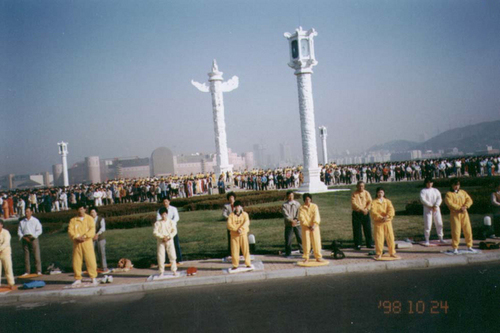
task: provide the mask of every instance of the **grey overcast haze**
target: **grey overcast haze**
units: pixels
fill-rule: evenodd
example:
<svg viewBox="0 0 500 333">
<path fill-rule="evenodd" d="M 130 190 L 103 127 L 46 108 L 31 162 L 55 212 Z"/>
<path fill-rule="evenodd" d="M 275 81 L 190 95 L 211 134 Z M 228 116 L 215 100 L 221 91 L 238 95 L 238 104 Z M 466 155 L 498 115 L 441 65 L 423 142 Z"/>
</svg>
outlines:
<svg viewBox="0 0 500 333">
<path fill-rule="evenodd" d="M 296 79 L 293 70 L 287 66 L 289 59 L 288 43 L 283 34 L 299 27 L 316 29 L 315 50 L 318 63 L 312 76 L 316 126 L 327 125 L 329 151 L 362 151 L 374 145 L 397 139 L 417 141 L 425 133 L 429 138 L 451 128 L 500 119 L 500 1 L 490 0 L 292 1 L 201 1 L 61 1 L 0 1 L 0 175 L 50 171 L 53 164 L 61 163 L 56 142 L 69 141 L 68 165 L 96 155 L 102 158 L 136 156 L 149 158 L 156 147 L 166 146 L 176 154 L 215 151 L 210 94 L 198 91 L 189 81 L 207 82 L 212 60 L 216 59 L 226 81 L 236 74 L 240 80 L 239 88 L 224 95 L 228 147 L 239 153 L 251 151 L 254 143 L 265 143 L 270 152 L 278 152 L 279 142 L 290 142 L 294 155 L 301 156 L 300 127 Z"/>
</svg>

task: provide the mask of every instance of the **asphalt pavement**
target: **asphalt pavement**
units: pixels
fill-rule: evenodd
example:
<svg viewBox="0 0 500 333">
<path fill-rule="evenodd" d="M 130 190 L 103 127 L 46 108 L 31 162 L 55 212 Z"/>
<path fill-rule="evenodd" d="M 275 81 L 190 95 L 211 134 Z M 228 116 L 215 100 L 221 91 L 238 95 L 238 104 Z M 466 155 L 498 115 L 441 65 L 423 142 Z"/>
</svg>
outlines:
<svg viewBox="0 0 500 333">
<path fill-rule="evenodd" d="M 361 272 L 224 284 L 218 284 L 162 289 L 146 292 L 100 296 L 76 297 L 54 300 L 43 300 L 0 305 L 0 332 L 170 332 L 483 332 L 497 332 L 500 327 L 499 319 L 500 301 L 500 261 L 447 267 L 410 269 L 404 270 Z"/>
</svg>

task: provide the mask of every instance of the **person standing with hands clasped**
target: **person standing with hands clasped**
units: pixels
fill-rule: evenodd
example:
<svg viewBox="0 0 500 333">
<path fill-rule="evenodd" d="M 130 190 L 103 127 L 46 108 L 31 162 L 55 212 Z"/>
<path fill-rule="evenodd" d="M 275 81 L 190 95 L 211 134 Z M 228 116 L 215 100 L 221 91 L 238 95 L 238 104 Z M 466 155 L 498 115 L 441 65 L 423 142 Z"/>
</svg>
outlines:
<svg viewBox="0 0 500 333">
<path fill-rule="evenodd" d="M 302 233 L 303 252 L 304 263 L 309 262 L 310 250 L 312 245 L 314 256 L 317 262 L 322 262 L 326 261 L 322 258 L 321 249 L 321 238 L 319 225 L 320 223 L 320 218 L 318 206 L 312 202 L 312 195 L 306 192 L 303 196 L 304 204 L 300 206 L 299 213 L 299 221 L 303 224 L 301 229 Z"/>
<path fill-rule="evenodd" d="M 303 252 L 301 232 L 301 228 L 298 215 L 300 207 L 300 203 L 294 200 L 294 195 L 293 191 L 287 191 L 287 200 L 282 205 L 282 212 L 284 217 L 285 229 L 284 235 L 285 237 L 285 256 L 291 256 L 292 250 L 292 245 L 293 235 L 294 233 L 298 243 L 300 252 Z"/>
<path fill-rule="evenodd" d="M 433 220 L 435 224 L 438 237 L 440 242 L 444 243 L 443 236 L 443 226 L 441 214 L 440 210 L 440 206 L 442 202 L 442 197 L 440 191 L 434 188 L 433 187 L 433 180 L 430 178 L 426 178 L 424 182 L 425 188 L 421 190 L 420 195 L 420 200 L 423 205 L 424 211 L 423 215 L 424 217 L 424 227 L 425 245 L 429 245 L 430 234 Z"/>
<path fill-rule="evenodd" d="M 39 242 L 38 238 L 42 233 L 42 226 L 39 220 L 32 216 L 32 211 L 29 206 L 25 211 L 26 217 L 20 221 L 18 229 L 18 235 L 23 247 L 25 260 L 25 273 L 21 276 L 26 276 L 30 274 L 31 265 L 30 264 L 30 251 L 34 256 L 37 275 L 42 275 L 42 269 Z"/>
<path fill-rule="evenodd" d="M 234 201 L 234 211 L 229 216 L 227 224 L 227 227 L 230 232 L 231 238 L 231 246 L 232 268 L 234 270 L 238 268 L 239 264 L 240 250 L 245 259 L 245 264 L 247 268 L 251 268 L 251 261 L 248 240 L 249 225 L 250 225 L 249 217 L 247 213 L 243 211 L 243 207 L 240 201 Z"/>
<path fill-rule="evenodd" d="M 384 237 L 387 244 L 390 257 L 395 258 L 399 258 L 396 254 L 395 248 L 394 235 L 392 224 L 392 221 L 395 215 L 395 211 L 392 202 L 385 197 L 385 190 L 381 187 L 376 188 L 376 198 L 372 203 L 370 215 L 374 223 L 374 232 L 376 255 L 375 259 L 379 259 L 382 258 L 384 243 Z"/>
<path fill-rule="evenodd" d="M 168 211 L 166 207 L 161 207 L 158 212 L 161 217 L 161 219 L 155 222 L 153 234 L 157 240 L 157 256 L 159 271 L 160 276 L 164 274 L 165 260 L 165 251 L 166 251 L 170 261 L 171 265 L 171 270 L 176 277 L 177 275 L 176 253 L 173 239 L 177 233 L 176 225 L 168 216 Z"/>
<path fill-rule="evenodd" d="M 70 220 L 68 228 L 68 234 L 73 243 L 73 266 L 75 281 L 72 286 L 77 286 L 81 285 L 83 260 L 84 258 L 87 269 L 89 275 L 92 280 L 92 284 L 97 285 L 98 283 L 96 279 L 97 275 L 97 266 L 93 243 L 93 239 L 95 235 L 95 221 L 90 215 L 86 214 L 86 206 L 81 203 L 78 207 L 78 215 Z"/>
<path fill-rule="evenodd" d="M 366 247 L 369 248 L 373 248 L 372 241 L 372 234 L 370 216 L 369 212 L 371 207 L 372 199 L 368 191 L 365 190 L 365 184 L 362 180 L 357 183 L 356 190 L 351 194 L 352 217 L 352 221 L 354 244 L 354 250 L 361 250 L 362 236 L 362 229 L 365 235 Z"/>
<path fill-rule="evenodd" d="M 11 249 L 10 242 L 11 238 L 10 234 L 7 230 L 3 228 L 3 220 L 0 219 L 0 282 L 3 269 L 5 271 L 6 279 L 9 287 L 12 291 L 15 287 L 14 276 L 13 277 L 12 262 Z"/>
<path fill-rule="evenodd" d="M 449 207 L 450 215 L 453 254 L 458 254 L 458 248 L 460 241 L 460 237 L 462 229 L 464 236 L 468 252 L 475 253 L 476 251 L 471 247 L 473 246 L 472 231 L 468 211 L 468 209 L 472 206 L 473 202 L 468 193 L 460 189 L 460 180 L 454 179 L 451 184 L 451 190 L 445 195 L 445 204 Z"/>
</svg>

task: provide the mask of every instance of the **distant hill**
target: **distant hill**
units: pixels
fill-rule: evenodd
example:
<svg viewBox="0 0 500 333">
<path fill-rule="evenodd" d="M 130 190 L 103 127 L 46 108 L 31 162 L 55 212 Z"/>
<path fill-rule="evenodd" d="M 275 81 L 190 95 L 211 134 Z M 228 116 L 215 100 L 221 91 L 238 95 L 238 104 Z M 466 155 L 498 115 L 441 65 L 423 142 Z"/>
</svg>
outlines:
<svg viewBox="0 0 500 333">
<path fill-rule="evenodd" d="M 383 144 L 375 145 L 368 149 L 368 151 L 376 151 L 385 150 L 391 152 L 396 152 L 409 150 L 417 144 L 416 142 L 405 140 L 394 140 Z"/>
<path fill-rule="evenodd" d="M 457 148 L 465 153 L 472 153 L 478 151 L 482 151 L 486 150 L 486 146 L 489 145 L 496 149 L 500 148 L 500 120 L 496 121 L 486 122 L 454 129 L 446 131 L 432 138 L 425 142 L 416 145 L 411 149 L 426 150 L 431 150 L 435 152 L 439 150 L 446 150 L 454 148 Z"/>
</svg>

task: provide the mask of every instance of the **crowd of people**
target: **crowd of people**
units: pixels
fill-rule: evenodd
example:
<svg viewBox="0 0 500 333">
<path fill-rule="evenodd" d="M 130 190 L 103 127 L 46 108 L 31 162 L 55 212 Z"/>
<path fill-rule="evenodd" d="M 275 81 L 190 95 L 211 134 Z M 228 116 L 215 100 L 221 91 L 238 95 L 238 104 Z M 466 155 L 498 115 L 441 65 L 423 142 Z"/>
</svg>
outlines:
<svg viewBox="0 0 500 333">
<path fill-rule="evenodd" d="M 222 174 L 218 179 L 214 173 L 132 179 L 111 180 L 96 184 L 80 184 L 67 187 L 39 188 L 5 191 L 0 193 L 0 214 L 5 219 L 16 216 L 24 216 L 25 208 L 30 207 L 35 213 L 57 211 L 75 208 L 81 203 L 96 207 L 113 204 L 137 202 L 160 202 L 165 198 L 186 198 L 199 195 L 210 195 L 216 193 L 224 193 L 229 189 L 255 190 L 297 189 L 303 182 L 302 166 L 262 170 L 260 169 Z M 360 181 L 367 183 L 374 183 L 421 180 L 430 177 L 437 179 L 441 178 L 469 176 L 476 177 L 498 175 L 500 168 L 500 156 L 485 156 L 481 157 L 470 157 L 415 161 L 391 162 L 351 165 L 338 165 L 334 163 L 321 166 L 321 180 L 328 185 L 344 185 L 355 184 Z"/>
</svg>

